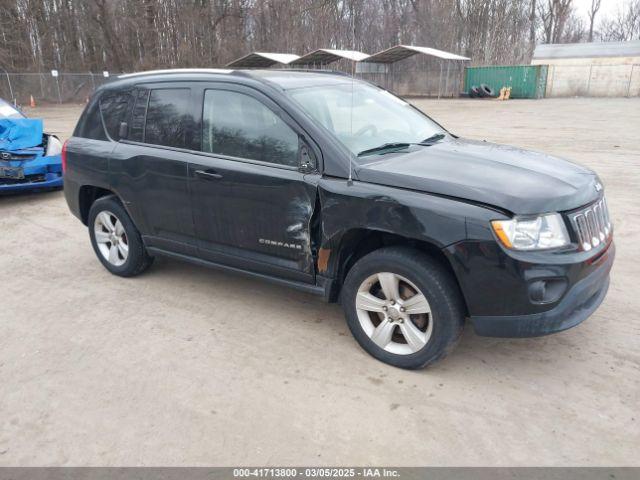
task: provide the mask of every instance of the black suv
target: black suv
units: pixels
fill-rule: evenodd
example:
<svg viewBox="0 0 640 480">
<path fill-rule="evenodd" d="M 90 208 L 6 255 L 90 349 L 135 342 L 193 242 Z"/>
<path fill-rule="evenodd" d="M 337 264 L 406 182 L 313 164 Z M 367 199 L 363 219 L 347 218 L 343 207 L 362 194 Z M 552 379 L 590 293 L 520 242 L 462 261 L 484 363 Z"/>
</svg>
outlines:
<svg viewBox="0 0 640 480">
<path fill-rule="evenodd" d="M 206 69 L 160 71 L 126 75 L 98 91 L 87 106 L 63 152 L 65 195 L 70 209 L 88 228 L 93 247 L 101 263 L 115 275 L 130 276 L 143 272 L 158 254 L 258 277 L 320 295 L 329 302 L 341 301 L 351 333 L 365 350 L 382 361 L 404 368 L 420 368 L 441 358 L 455 346 L 467 317 L 479 335 L 510 337 L 545 335 L 575 326 L 595 311 L 607 292 L 614 253 L 612 229 L 601 182 L 592 171 L 560 159 L 507 146 L 460 139 L 403 100 L 378 87 L 335 73 L 279 70 L 243 71 Z"/>
</svg>

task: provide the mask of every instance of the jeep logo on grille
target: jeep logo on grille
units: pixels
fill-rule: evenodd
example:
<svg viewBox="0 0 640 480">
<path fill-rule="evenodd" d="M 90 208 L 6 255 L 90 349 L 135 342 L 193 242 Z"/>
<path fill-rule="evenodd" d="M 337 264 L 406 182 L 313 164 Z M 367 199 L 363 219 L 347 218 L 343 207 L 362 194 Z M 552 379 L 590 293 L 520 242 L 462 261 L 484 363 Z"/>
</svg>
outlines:
<svg viewBox="0 0 640 480">
<path fill-rule="evenodd" d="M 597 181 L 594 185 L 594 187 L 596 191 L 596 192 L 600 192 L 602 189 L 602 185 L 598 182 Z"/>
<path fill-rule="evenodd" d="M 0 159 L 5 160 L 10 160 L 12 156 L 10 153 L 6 152 L 1 152 L 0 155 Z"/>
</svg>

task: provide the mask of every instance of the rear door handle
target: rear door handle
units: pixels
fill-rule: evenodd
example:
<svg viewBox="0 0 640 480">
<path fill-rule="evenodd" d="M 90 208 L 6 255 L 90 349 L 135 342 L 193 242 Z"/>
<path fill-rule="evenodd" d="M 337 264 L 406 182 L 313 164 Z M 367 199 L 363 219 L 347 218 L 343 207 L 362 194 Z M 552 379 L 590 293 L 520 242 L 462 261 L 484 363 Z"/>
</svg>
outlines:
<svg viewBox="0 0 640 480">
<path fill-rule="evenodd" d="M 220 179 L 224 176 L 211 170 L 196 170 L 195 172 L 196 176 L 197 176 L 205 180 L 215 180 Z"/>
</svg>

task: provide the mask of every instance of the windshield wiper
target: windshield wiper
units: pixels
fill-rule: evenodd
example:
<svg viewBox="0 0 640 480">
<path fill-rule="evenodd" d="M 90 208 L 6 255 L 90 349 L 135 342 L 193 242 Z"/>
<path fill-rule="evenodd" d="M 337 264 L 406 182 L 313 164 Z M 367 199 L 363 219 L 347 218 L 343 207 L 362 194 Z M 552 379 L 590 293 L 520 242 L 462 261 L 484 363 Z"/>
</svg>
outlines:
<svg viewBox="0 0 640 480">
<path fill-rule="evenodd" d="M 445 138 L 445 134 L 439 133 L 437 133 L 419 142 L 420 145 L 430 145 Z"/>
<path fill-rule="evenodd" d="M 386 143 L 376 147 L 362 151 L 357 154 L 358 157 L 370 154 L 377 153 L 383 153 L 387 150 L 394 150 L 406 148 L 412 145 L 411 143 L 392 142 L 394 143 Z"/>
<path fill-rule="evenodd" d="M 383 144 L 377 147 L 361 151 L 357 155 L 358 157 L 376 153 L 380 154 L 387 153 L 391 153 L 396 150 L 406 148 L 413 145 L 429 146 L 436 142 L 441 140 L 445 138 L 445 134 L 437 133 L 417 143 L 403 142 L 392 142 Z"/>
</svg>

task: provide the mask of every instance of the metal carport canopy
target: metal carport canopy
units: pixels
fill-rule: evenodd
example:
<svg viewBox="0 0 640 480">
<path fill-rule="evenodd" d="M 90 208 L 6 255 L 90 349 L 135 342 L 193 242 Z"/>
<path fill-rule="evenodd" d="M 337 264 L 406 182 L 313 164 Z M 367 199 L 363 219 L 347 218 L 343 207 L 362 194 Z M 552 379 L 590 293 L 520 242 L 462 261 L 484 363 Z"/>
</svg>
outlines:
<svg viewBox="0 0 640 480">
<path fill-rule="evenodd" d="M 343 59 L 359 62 L 369 58 L 368 54 L 362 52 L 351 50 L 319 49 L 302 56 L 296 60 L 292 61 L 289 65 L 310 65 L 314 64 L 325 65 Z"/>
<path fill-rule="evenodd" d="M 364 61 L 368 63 L 393 63 L 407 58 L 417 54 L 422 54 L 435 57 L 446 60 L 467 61 L 471 59 L 469 58 L 448 52 L 427 47 L 408 45 L 398 45 L 374 54 L 370 56 Z"/>
<path fill-rule="evenodd" d="M 230 62 L 225 66 L 232 67 L 250 67 L 263 68 L 270 67 L 276 64 L 280 64 L 287 65 L 301 57 L 294 54 L 274 53 L 252 52 L 231 62 Z"/>
</svg>

